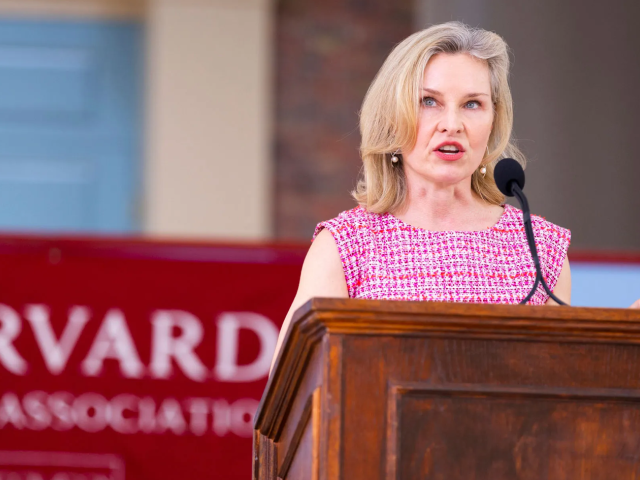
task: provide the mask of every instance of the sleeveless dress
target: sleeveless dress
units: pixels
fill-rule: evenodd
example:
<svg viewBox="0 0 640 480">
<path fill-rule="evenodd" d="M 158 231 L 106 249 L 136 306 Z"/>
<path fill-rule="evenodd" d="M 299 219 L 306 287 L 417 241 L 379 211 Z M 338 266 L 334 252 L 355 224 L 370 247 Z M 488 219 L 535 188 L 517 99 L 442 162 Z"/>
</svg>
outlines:
<svg viewBox="0 0 640 480">
<path fill-rule="evenodd" d="M 323 229 L 329 230 L 336 242 L 343 268 L 350 298 L 454 302 L 518 304 L 528 294 L 535 280 L 535 270 L 526 239 L 521 210 L 506 204 L 502 216 L 493 227 L 479 231 L 428 231 L 405 223 L 390 213 L 380 214 L 371 213 L 361 206 L 341 213 L 338 217 L 318 224 L 313 238 Z M 538 216 L 532 215 L 534 234 L 543 274 L 551 291 L 555 288 L 570 242 L 570 231 L 555 225 Z M 549 297 L 540 286 L 528 303 L 536 305 L 544 304 Z"/>
</svg>

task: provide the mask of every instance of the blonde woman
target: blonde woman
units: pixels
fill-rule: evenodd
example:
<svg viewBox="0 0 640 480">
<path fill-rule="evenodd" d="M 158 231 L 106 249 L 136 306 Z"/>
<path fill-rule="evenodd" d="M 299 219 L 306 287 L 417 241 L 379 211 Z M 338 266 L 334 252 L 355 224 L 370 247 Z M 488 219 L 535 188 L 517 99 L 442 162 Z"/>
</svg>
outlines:
<svg viewBox="0 0 640 480">
<path fill-rule="evenodd" d="M 529 293 L 536 275 L 524 232 L 521 211 L 506 204 L 493 179 L 493 167 L 503 157 L 513 157 L 525 166 L 525 159 L 512 140 L 513 109 L 508 81 L 509 65 L 508 48 L 501 36 L 452 21 L 416 33 L 401 42 L 387 58 L 365 96 L 360 121 L 364 175 L 353 195 L 359 206 L 317 226 L 316 235 L 303 266 L 299 288 L 283 326 L 276 351 L 276 356 L 294 311 L 311 297 L 331 297 L 517 304 Z M 533 226 L 544 276 L 553 293 L 570 304 L 571 280 L 567 253 L 571 232 L 534 215 Z M 528 303 L 537 305 L 556 304 L 540 287 Z"/>
</svg>

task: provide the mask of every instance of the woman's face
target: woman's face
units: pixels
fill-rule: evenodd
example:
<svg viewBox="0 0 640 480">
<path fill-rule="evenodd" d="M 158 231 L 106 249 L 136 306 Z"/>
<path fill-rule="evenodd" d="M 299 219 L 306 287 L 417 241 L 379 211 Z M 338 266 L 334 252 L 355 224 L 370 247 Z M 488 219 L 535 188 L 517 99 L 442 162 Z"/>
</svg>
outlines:
<svg viewBox="0 0 640 480">
<path fill-rule="evenodd" d="M 458 54 L 437 54 L 430 59 L 424 72 L 416 145 L 409 151 L 403 151 L 403 164 L 410 187 L 417 186 L 425 181 L 440 186 L 451 186 L 469 180 L 474 171 L 478 169 L 486 152 L 486 148 L 492 128 L 494 114 L 491 93 L 490 75 L 487 63 L 464 53 Z"/>
</svg>

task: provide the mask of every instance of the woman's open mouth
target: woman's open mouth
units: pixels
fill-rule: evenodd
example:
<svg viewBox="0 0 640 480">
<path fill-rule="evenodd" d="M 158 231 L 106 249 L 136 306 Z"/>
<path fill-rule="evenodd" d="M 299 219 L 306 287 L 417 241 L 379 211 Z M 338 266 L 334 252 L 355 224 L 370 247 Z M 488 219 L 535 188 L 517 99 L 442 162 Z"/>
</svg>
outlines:
<svg viewBox="0 0 640 480">
<path fill-rule="evenodd" d="M 465 151 L 461 145 L 456 142 L 447 142 L 438 146 L 438 147 L 434 152 L 437 157 L 441 159 L 451 161 L 460 159 L 463 155 Z"/>
</svg>

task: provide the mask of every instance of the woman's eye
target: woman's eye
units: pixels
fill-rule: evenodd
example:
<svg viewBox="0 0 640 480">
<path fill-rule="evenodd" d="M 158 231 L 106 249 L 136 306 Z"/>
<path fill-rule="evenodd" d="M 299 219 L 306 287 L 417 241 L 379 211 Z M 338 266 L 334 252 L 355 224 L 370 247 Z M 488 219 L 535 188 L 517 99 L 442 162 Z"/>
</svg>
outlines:
<svg viewBox="0 0 640 480">
<path fill-rule="evenodd" d="M 466 109 L 467 108 L 472 109 L 476 109 L 480 107 L 480 103 L 477 101 L 470 101 L 465 104 Z"/>
<path fill-rule="evenodd" d="M 430 97 L 423 97 L 421 101 L 422 105 L 428 107 L 432 107 L 436 106 L 436 102 L 434 98 Z"/>
</svg>

